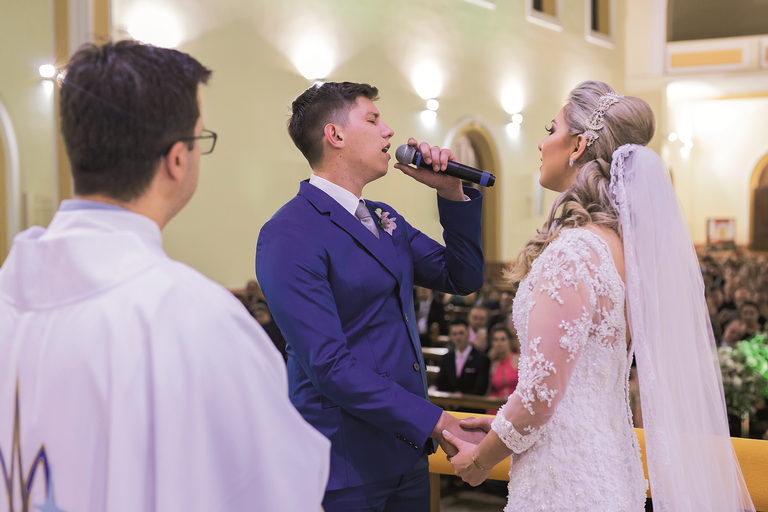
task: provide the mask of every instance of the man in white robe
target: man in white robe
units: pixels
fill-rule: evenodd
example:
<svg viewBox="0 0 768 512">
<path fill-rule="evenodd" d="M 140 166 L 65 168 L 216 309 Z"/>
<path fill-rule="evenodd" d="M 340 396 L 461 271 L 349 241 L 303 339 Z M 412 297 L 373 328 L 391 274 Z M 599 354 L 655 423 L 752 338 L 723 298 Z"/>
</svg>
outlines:
<svg viewBox="0 0 768 512">
<path fill-rule="evenodd" d="M 216 134 L 204 133 L 198 84 L 207 82 L 210 72 L 187 54 L 125 41 L 81 48 L 69 63 L 61 94 L 62 130 L 71 162 L 76 199 L 64 202 L 47 229 L 33 227 L 16 237 L 0 276 L 0 512 L 35 510 L 76 512 L 259 511 L 318 511 L 328 477 L 330 443 L 298 414 L 289 401 L 285 363 L 267 335 L 232 294 L 187 266 L 169 258 L 162 249 L 161 229 L 190 199 L 196 187 L 200 154 L 212 151 Z"/>
</svg>

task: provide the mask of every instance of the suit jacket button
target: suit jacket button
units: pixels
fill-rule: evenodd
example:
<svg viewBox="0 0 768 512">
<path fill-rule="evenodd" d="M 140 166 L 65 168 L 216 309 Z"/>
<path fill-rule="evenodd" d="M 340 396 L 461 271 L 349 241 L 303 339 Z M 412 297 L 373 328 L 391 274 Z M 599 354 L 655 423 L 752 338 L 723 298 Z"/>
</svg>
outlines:
<svg viewBox="0 0 768 512">
<path fill-rule="evenodd" d="M 415 450 L 419 450 L 419 447 L 416 445 L 412 445 L 412 446 Z"/>
<path fill-rule="evenodd" d="M 414 371 L 419 371 L 420 369 L 419 365 L 416 361 L 414 364 L 413 362 L 413 367 Z"/>
<path fill-rule="evenodd" d="M 406 323 L 408 323 L 408 315 L 406 314 L 404 314 L 404 318 Z"/>
</svg>

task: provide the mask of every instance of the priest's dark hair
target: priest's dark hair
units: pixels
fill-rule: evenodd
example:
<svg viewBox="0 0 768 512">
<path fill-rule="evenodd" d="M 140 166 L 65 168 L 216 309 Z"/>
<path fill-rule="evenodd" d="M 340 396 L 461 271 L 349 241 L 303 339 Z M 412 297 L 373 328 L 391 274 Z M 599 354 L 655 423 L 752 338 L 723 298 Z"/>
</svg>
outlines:
<svg viewBox="0 0 768 512">
<path fill-rule="evenodd" d="M 200 114 L 197 98 L 198 86 L 207 82 L 212 72 L 188 54 L 171 49 L 157 47 L 130 40 L 101 45 L 84 44 L 71 58 L 65 70 L 57 79 L 61 87 L 60 102 L 61 130 L 71 167 L 75 193 L 79 195 L 99 194 L 128 203 L 141 196 L 151 183 L 161 159 L 174 143 L 194 135 L 194 129 Z"/>
<path fill-rule="evenodd" d="M 378 89 L 366 83 L 340 82 L 315 83 L 293 101 L 291 108 L 292 114 L 288 124 L 289 135 L 297 147 L 302 153 L 313 168 L 319 163 L 322 157 L 323 147 L 322 142 L 325 126 L 330 123 L 346 126 L 349 112 L 356 104 L 357 98 L 361 96 L 373 101 L 378 100 Z"/>
</svg>

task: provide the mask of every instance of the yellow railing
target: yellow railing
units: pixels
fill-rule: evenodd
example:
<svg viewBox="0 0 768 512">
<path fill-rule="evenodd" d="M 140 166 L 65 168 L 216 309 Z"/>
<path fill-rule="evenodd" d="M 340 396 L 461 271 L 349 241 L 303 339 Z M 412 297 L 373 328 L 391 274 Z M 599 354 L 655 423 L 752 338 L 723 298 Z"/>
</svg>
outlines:
<svg viewBox="0 0 768 512">
<path fill-rule="evenodd" d="M 732 443 L 743 473 L 745 481 L 755 507 L 759 511 L 768 512 L 768 441 L 750 439 L 732 438 Z M 432 511 L 439 511 L 439 481 L 436 475 L 442 474 L 453 475 L 453 469 L 441 448 L 435 454 L 430 455 L 430 472 L 434 475 L 431 479 L 432 487 Z M 510 458 L 506 458 L 492 469 L 489 479 L 509 481 Z M 643 429 L 635 429 L 640 445 L 643 465 L 646 477 L 648 477 Z M 459 418 L 478 415 L 452 412 L 450 413 Z"/>
</svg>

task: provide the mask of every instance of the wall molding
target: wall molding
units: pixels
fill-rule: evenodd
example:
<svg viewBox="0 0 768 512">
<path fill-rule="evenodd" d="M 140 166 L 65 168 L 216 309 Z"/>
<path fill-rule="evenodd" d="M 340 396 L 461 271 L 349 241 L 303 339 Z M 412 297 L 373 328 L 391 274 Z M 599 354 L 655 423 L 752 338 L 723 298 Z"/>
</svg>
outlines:
<svg viewBox="0 0 768 512">
<path fill-rule="evenodd" d="M 671 75 L 706 73 L 739 72 L 747 70 L 756 70 L 768 68 L 767 41 L 764 37 L 757 36 L 717 39 L 666 43 L 666 74 Z"/>
</svg>

